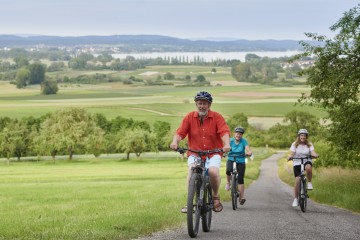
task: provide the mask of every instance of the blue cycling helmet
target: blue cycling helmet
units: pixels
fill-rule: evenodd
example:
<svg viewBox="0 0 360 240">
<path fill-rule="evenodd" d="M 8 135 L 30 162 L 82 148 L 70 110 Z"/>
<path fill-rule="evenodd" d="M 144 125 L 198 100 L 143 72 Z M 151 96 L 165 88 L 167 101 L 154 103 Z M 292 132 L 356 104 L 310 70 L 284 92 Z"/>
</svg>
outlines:
<svg viewBox="0 0 360 240">
<path fill-rule="evenodd" d="M 195 97 L 194 96 L 194 101 L 203 100 L 205 100 L 209 102 L 210 103 L 212 103 L 212 97 L 210 93 L 202 91 L 202 92 L 197 93 Z"/>
<path fill-rule="evenodd" d="M 239 132 L 243 134 L 245 133 L 245 129 L 241 127 L 236 127 L 234 131 L 237 132 Z"/>
</svg>

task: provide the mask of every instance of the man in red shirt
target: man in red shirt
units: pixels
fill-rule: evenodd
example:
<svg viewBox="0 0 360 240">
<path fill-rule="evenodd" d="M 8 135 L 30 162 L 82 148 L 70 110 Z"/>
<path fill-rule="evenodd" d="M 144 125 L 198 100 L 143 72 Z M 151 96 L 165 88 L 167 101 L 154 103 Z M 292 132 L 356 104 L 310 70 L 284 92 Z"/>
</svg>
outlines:
<svg viewBox="0 0 360 240">
<path fill-rule="evenodd" d="M 187 136 L 188 138 L 188 148 L 196 150 L 211 150 L 217 148 L 222 148 L 224 152 L 228 152 L 230 149 L 230 140 L 229 142 L 230 131 L 222 115 L 216 112 L 210 110 L 212 102 L 212 96 L 207 92 L 199 92 L 194 99 L 198 111 L 193 111 L 187 114 L 183 119 L 173 138 L 170 148 L 176 150 L 178 147 L 179 142 Z M 212 154 L 206 164 L 210 178 L 210 181 L 213 189 L 214 211 L 219 213 L 224 208 L 220 201 L 219 190 L 220 182 L 221 180 L 219 172 L 222 157 L 221 154 Z M 188 152 L 188 165 L 189 167 L 187 179 L 187 183 L 189 183 L 191 172 L 191 168 L 194 163 L 194 156 Z M 187 212 L 186 206 L 182 210 L 183 214 Z"/>
</svg>

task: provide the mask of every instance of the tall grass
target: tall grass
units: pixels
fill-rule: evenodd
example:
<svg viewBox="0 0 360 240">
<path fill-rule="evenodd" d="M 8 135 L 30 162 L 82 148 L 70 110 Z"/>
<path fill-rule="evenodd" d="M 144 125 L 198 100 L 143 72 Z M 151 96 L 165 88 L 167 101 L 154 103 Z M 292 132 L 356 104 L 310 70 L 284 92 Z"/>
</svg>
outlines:
<svg viewBox="0 0 360 240">
<path fill-rule="evenodd" d="M 345 169 L 334 167 L 330 168 L 313 168 L 313 178 L 312 182 L 314 187 L 313 191 L 309 192 L 311 199 L 320 203 L 327 204 L 346 209 L 356 212 L 360 212 L 360 170 L 352 169 Z M 294 185 L 294 179 L 292 167 L 292 162 L 287 163 L 285 159 L 281 159 L 278 163 L 279 167 L 279 175 L 282 180 L 292 186 Z"/>
</svg>

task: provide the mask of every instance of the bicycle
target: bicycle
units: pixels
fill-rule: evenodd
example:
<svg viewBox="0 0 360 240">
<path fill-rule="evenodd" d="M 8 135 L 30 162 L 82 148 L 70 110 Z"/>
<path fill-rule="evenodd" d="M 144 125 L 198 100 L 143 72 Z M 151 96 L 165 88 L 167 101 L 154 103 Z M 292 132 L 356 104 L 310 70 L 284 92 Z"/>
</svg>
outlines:
<svg viewBox="0 0 360 240">
<path fill-rule="evenodd" d="M 233 166 L 231 174 L 231 184 L 230 188 L 231 190 L 232 206 L 233 210 L 236 210 L 238 207 L 238 201 L 237 201 L 240 196 L 240 194 L 238 186 L 238 175 L 236 159 L 237 157 L 241 158 L 242 157 L 250 156 L 252 155 L 244 154 L 238 154 L 234 155 L 229 155 L 227 156 L 234 157 Z"/>
<path fill-rule="evenodd" d="M 176 151 L 182 154 L 188 151 L 198 154 L 195 159 L 194 165 L 191 169 L 192 173 L 189 182 L 187 204 L 187 224 L 188 232 L 189 236 L 193 238 L 197 236 L 199 228 L 201 217 L 202 223 L 202 228 L 204 232 L 209 232 L 211 227 L 212 213 L 214 206 L 212 194 L 212 189 L 207 171 L 205 167 L 205 163 L 209 155 L 215 153 L 221 153 L 224 151 L 221 149 L 207 150 L 194 150 L 186 148 L 178 148 Z"/>
<path fill-rule="evenodd" d="M 300 179 L 298 189 L 298 201 L 300 208 L 302 212 L 306 212 L 307 206 L 307 200 L 309 197 L 308 193 L 307 192 L 307 180 L 305 172 L 304 159 L 305 161 L 305 162 L 309 159 L 315 158 L 319 157 L 311 156 L 307 156 L 309 157 L 301 158 L 297 158 L 291 157 L 293 158 L 288 158 L 289 162 L 291 160 L 298 159 L 302 162 L 301 163 Z"/>
</svg>

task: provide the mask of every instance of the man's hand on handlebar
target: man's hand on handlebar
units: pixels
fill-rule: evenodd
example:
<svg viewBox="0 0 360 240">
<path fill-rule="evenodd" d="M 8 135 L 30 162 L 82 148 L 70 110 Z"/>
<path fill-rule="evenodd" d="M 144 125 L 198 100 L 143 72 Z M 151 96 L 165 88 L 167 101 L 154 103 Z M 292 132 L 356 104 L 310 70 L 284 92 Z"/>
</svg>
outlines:
<svg viewBox="0 0 360 240">
<path fill-rule="evenodd" d="M 178 148 L 178 144 L 173 142 L 174 143 L 171 143 L 169 147 L 173 150 L 176 151 Z"/>
<path fill-rule="evenodd" d="M 222 150 L 223 150 L 224 153 L 226 153 L 230 151 L 231 151 L 231 150 L 230 146 L 224 146 Z"/>
</svg>

